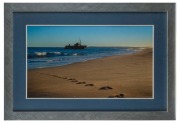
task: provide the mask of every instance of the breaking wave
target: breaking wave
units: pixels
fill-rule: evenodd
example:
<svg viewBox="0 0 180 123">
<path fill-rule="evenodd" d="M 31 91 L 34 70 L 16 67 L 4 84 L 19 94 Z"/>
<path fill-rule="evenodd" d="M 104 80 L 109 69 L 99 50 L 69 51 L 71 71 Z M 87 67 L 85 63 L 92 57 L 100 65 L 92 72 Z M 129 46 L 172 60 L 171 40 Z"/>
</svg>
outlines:
<svg viewBox="0 0 180 123">
<path fill-rule="evenodd" d="M 29 47 L 27 56 L 28 58 L 28 69 L 38 68 L 49 67 L 57 66 L 61 66 L 74 63 L 87 61 L 89 60 L 106 57 L 109 56 L 118 55 L 129 54 L 134 53 L 140 50 L 142 50 L 142 48 L 121 47 L 89 47 L 83 50 L 77 50 L 60 48 L 58 47 L 59 48 L 45 47 L 47 48 L 39 47 L 33 48 Z"/>
<path fill-rule="evenodd" d="M 57 52 L 32 52 L 34 53 L 29 53 L 28 56 L 28 58 L 40 58 L 51 57 L 64 56 L 81 56 L 85 54 L 81 53 L 71 53 Z"/>
</svg>

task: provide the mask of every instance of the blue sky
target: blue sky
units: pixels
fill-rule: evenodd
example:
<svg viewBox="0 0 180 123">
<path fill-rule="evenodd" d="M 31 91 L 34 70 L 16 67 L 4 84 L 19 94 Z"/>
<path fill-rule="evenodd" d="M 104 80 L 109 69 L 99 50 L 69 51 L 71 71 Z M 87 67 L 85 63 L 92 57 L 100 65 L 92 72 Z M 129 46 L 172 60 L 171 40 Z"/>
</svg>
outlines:
<svg viewBox="0 0 180 123">
<path fill-rule="evenodd" d="M 68 44 L 74 44 L 78 42 L 79 38 L 81 39 L 82 43 L 88 46 L 119 46 L 140 47 L 152 47 L 153 35 L 153 27 L 151 26 L 27 26 L 27 39 L 28 47 L 63 47 Z"/>
</svg>

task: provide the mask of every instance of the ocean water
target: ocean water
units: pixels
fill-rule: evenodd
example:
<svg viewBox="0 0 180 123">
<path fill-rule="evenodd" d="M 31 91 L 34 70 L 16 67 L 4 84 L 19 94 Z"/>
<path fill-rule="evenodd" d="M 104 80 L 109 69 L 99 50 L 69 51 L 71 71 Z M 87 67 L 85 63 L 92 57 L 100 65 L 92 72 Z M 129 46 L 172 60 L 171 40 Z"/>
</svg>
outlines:
<svg viewBox="0 0 180 123">
<path fill-rule="evenodd" d="M 134 53 L 140 50 L 142 50 L 142 48 L 138 48 L 122 47 L 87 47 L 86 49 L 80 50 L 69 49 L 65 49 L 61 47 L 28 47 L 27 56 L 27 63 L 28 69 L 43 68 L 50 67 L 61 66 L 65 65 L 79 62 L 83 62 L 94 59 L 106 57 L 108 56 L 121 55 Z"/>
</svg>

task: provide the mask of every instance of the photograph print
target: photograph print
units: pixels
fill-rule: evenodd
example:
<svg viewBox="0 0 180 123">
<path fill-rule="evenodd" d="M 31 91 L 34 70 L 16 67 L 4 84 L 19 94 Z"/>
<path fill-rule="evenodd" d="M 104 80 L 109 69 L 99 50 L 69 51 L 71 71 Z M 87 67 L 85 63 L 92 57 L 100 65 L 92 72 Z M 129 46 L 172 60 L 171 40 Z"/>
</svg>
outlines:
<svg viewBox="0 0 180 123">
<path fill-rule="evenodd" d="M 26 98 L 31 99 L 45 98 L 52 99 L 56 98 L 61 99 L 65 98 L 66 99 L 70 98 L 77 99 L 98 99 L 96 98 L 104 99 L 142 99 L 147 98 L 154 99 L 154 93 L 153 68 L 154 26 L 152 25 L 26 25 L 26 39 L 27 47 L 26 52 L 27 56 L 26 75 L 27 73 L 26 92 Z"/>
</svg>

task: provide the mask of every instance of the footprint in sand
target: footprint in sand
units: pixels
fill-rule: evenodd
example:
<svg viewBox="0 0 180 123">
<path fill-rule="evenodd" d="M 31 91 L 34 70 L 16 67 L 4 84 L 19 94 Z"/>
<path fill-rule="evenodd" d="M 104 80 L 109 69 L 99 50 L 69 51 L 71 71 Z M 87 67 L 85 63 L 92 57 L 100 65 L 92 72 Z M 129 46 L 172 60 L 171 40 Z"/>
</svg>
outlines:
<svg viewBox="0 0 180 123">
<path fill-rule="evenodd" d="M 94 86 L 94 84 L 87 84 L 84 86 Z"/>
<path fill-rule="evenodd" d="M 87 82 L 77 82 L 79 83 L 75 83 L 78 84 L 85 84 Z"/>
<path fill-rule="evenodd" d="M 109 86 L 105 86 L 98 89 L 101 90 L 106 90 L 113 89 L 113 88 Z"/>
<path fill-rule="evenodd" d="M 57 75 L 51 75 L 50 73 L 50 76 L 57 77 Z"/>
<path fill-rule="evenodd" d="M 124 96 L 124 94 L 116 94 L 109 96 L 109 98 L 123 98 Z"/>
<path fill-rule="evenodd" d="M 44 75 L 49 75 L 50 76 L 59 78 L 66 79 L 68 77 L 63 77 L 56 75 L 46 74 Z"/>
<path fill-rule="evenodd" d="M 44 75 L 48 75 L 50 74 L 43 73 L 39 73 Z"/>
<path fill-rule="evenodd" d="M 60 76 L 51 74 L 45 73 L 39 73 L 42 74 L 54 77 L 61 78 L 63 77 Z"/>
<path fill-rule="evenodd" d="M 69 80 L 77 80 L 74 78 L 66 78 Z"/>
</svg>

